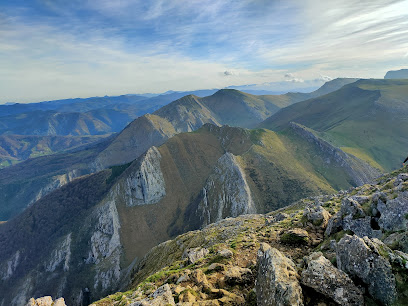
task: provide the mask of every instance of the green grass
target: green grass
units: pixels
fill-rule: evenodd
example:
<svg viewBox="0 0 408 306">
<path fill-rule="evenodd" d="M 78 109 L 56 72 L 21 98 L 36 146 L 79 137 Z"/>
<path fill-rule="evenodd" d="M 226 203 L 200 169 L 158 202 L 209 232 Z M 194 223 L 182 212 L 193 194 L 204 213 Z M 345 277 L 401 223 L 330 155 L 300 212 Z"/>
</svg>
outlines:
<svg viewBox="0 0 408 306">
<path fill-rule="evenodd" d="M 408 128 L 408 122 L 405 117 L 408 112 L 408 104 L 406 100 L 408 93 L 408 81 L 394 80 L 361 80 L 355 83 L 345 86 L 341 89 L 327 95 L 295 104 L 286 108 L 260 125 L 262 127 L 274 130 L 285 130 L 290 122 L 294 121 L 313 129 L 322 137 L 335 146 L 344 148 L 347 152 L 369 163 L 380 170 L 389 171 L 399 167 L 407 154 L 408 138 L 406 132 Z"/>
</svg>

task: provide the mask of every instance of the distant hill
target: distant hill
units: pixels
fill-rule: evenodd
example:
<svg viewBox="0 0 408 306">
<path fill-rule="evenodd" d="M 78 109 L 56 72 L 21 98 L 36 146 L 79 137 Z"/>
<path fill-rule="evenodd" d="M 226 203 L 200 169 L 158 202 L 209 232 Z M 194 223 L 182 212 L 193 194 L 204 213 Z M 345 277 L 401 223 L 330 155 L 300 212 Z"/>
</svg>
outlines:
<svg viewBox="0 0 408 306">
<path fill-rule="evenodd" d="M 408 69 L 399 69 L 401 70 L 392 71 L 388 71 L 385 76 L 384 78 L 387 79 L 408 79 Z"/>
<path fill-rule="evenodd" d="M 37 136 L 30 135 L 26 136 L 20 135 L 0 135 L 0 169 L 17 163 L 27 159 L 51 154 L 62 151 L 84 148 L 83 146 L 103 139 L 107 136 Z"/>
<path fill-rule="evenodd" d="M 323 193 L 331 193 L 340 188 L 346 188 L 369 181 L 379 173 L 366 163 L 347 154 L 312 136 L 308 131 L 296 125 L 285 135 L 266 130 L 254 130 L 206 124 L 193 133 L 181 133 L 171 138 L 158 148 L 152 147 L 138 159 L 129 164 L 119 166 L 77 179 L 43 197 L 19 215 L 0 226 L 0 278 L 1 303 L 5 305 L 20 305 L 32 296 L 53 295 L 63 296 L 69 305 L 80 305 L 83 288 L 90 288 L 92 299 L 97 299 L 117 289 L 121 281 L 152 247 L 189 230 L 193 230 L 230 216 L 259 212 L 264 212 L 283 207 L 303 197 Z"/>
<path fill-rule="evenodd" d="M 327 95 L 301 102 L 281 110 L 260 124 L 259 127 L 267 128 L 276 131 L 282 131 L 289 127 L 291 122 L 296 122 L 314 130 L 315 134 L 347 152 L 365 160 L 383 171 L 388 171 L 399 167 L 408 153 L 408 80 L 380 80 L 371 79 L 357 81 Z"/>
</svg>

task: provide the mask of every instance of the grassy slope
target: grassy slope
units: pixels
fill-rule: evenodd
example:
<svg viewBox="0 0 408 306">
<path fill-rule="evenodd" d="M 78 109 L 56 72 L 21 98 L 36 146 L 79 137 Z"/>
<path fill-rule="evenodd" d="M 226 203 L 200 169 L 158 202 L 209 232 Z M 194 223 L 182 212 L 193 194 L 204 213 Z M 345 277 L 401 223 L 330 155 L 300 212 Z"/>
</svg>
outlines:
<svg viewBox="0 0 408 306">
<path fill-rule="evenodd" d="M 99 141 L 106 136 L 34 136 L 12 135 L 0 135 L 0 169 L 20 162 L 29 158 L 33 158 L 41 156 L 48 155 L 69 149 L 71 150 L 93 142 Z"/>
<path fill-rule="evenodd" d="M 359 157 L 373 165 L 377 165 L 381 169 L 387 171 L 398 167 L 407 154 L 408 140 L 408 120 L 408 98 L 408 80 L 361 80 L 353 84 L 348 85 L 337 91 L 327 95 L 295 104 L 281 111 L 263 122 L 260 126 L 280 131 L 285 129 L 292 120 L 315 130 L 322 137 L 343 150 Z"/>
<path fill-rule="evenodd" d="M 54 176 L 62 175 L 74 170 L 78 171 L 81 174 L 89 173 L 89 165 L 95 159 L 97 155 L 109 142 L 109 139 L 98 144 L 92 145 L 86 149 L 75 152 L 57 154 L 30 159 L 16 165 L 0 170 L 0 194 L 2 195 L 0 199 L 0 220 L 7 220 L 16 215 L 27 207 L 28 203 L 38 194 L 38 192 L 52 181 Z"/>
</svg>

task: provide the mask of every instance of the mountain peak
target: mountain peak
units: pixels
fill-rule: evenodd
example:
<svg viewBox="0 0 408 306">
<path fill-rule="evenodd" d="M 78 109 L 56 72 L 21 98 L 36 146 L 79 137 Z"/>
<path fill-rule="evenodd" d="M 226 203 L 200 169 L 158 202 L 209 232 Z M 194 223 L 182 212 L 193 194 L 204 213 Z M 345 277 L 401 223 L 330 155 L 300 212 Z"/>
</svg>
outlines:
<svg viewBox="0 0 408 306">
<path fill-rule="evenodd" d="M 408 79 L 408 69 L 399 69 L 401 70 L 389 71 L 388 71 L 384 77 L 386 79 Z"/>
</svg>

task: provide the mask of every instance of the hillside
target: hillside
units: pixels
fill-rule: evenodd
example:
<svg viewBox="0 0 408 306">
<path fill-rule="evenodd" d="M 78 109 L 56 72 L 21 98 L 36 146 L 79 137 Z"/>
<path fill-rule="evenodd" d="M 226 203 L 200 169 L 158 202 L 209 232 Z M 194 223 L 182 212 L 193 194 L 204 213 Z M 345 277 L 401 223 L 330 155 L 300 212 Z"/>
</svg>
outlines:
<svg viewBox="0 0 408 306">
<path fill-rule="evenodd" d="M 408 128 L 408 80 L 377 80 L 371 79 L 357 81 L 327 95 L 301 102 L 283 109 L 263 122 L 258 126 L 277 131 L 282 131 L 289 127 L 290 122 L 295 122 L 303 125 L 315 131 L 315 133 L 335 146 L 368 162 L 381 170 L 389 171 L 399 167 L 407 155 L 408 139 L 406 132 Z"/>
<path fill-rule="evenodd" d="M 105 138 L 104 136 L 80 136 L 76 137 L 72 136 L 36 136 L 28 135 L 30 136 L 16 135 L 0 135 L 0 169 L 20 162 L 30 158 L 34 158 L 40 156 L 47 155 L 67 150 L 79 149 L 84 146 L 101 140 Z"/>
<path fill-rule="evenodd" d="M 227 217 L 250 213 L 265 212 L 283 207 L 303 197 L 323 193 L 330 193 L 339 188 L 346 188 L 372 180 L 378 173 L 367 164 L 336 149 L 316 138 L 304 138 L 306 131 L 300 127 L 295 127 L 287 135 L 280 135 L 268 130 L 252 130 L 207 124 L 197 131 L 176 135 L 157 148 L 153 147 L 138 159 L 130 164 L 119 166 L 77 179 L 43 197 L 19 215 L 0 226 L 0 271 L 2 278 L 0 285 L 1 292 L 7 292 L 2 301 L 6 304 L 17 305 L 33 296 L 51 295 L 63 296 L 70 305 L 79 305 L 84 288 L 89 288 L 93 299 L 100 298 L 118 288 L 130 270 L 154 246 L 189 230 L 194 230 Z"/>
<path fill-rule="evenodd" d="M 91 166 L 99 152 L 103 150 L 110 142 L 110 138 L 98 143 L 93 143 L 87 147 L 75 152 L 69 152 L 61 153 L 29 159 L 21 163 L 0 170 L 0 193 L 2 196 L 0 200 L 0 220 L 8 220 L 24 210 L 28 206 L 47 194 L 71 181 L 75 178 L 95 171 Z"/>
<path fill-rule="evenodd" d="M 407 285 L 408 275 L 407 261 L 408 257 L 408 226 L 406 218 L 399 214 L 408 212 L 407 198 L 408 176 L 405 168 L 378 179 L 375 183 L 329 196 L 321 196 L 303 199 L 283 209 L 263 215 L 255 214 L 226 219 L 210 225 L 199 231 L 192 231 L 165 242 L 152 249 L 132 271 L 129 284 L 124 287 L 125 292 L 119 292 L 92 304 L 96 306 L 123 305 L 294 305 L 406 305 L 408 301 Z"/>
<path fill-rule="evenodd" d="M 389 71 L 388 71 L 384 77 L 384 79 L 408 79 L 408 69 L 399 69 L 401 70 Z"/>
<path fill-rule="evenodd" d="M 53 111 L 36 111 L 28 113 L 0 117 L 0 134 L 35 135 L 41 135 L 45 136 L 56 135 L 95 135 L 108 134 L 119 131 L 137 116 L 134 112 L 120 111 L 109 109 L 100 109 L 91 111 L 84 113 L 60 113 Z"/>
</svg>

